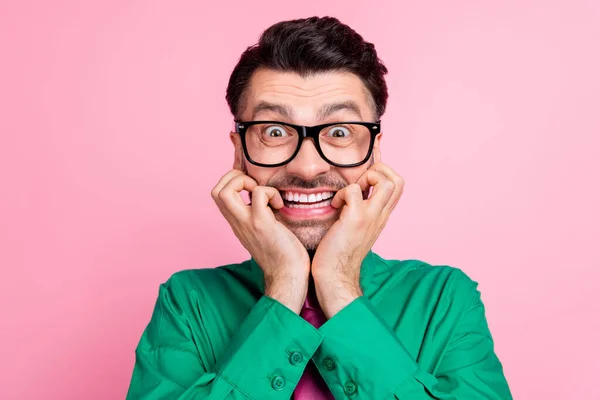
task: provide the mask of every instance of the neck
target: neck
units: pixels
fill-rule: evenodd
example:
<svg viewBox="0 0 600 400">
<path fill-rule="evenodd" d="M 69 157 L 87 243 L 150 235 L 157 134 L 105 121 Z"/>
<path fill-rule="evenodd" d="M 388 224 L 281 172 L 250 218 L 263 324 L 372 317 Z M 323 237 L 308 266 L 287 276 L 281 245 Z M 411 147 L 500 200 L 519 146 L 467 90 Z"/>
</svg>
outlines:
<svg viewBox="0 0 600 400">
<path fill-rule="evenodd" d="M 314 279 L 311 272 L 311 274 L 309 274 L 308 291 L 307 296 L 309 296 L 312 298 L 316 299 L 316 292 Z M 307 249 L 311 263 L 311 265 L 315 254 L 315 250 L 313 249 Z"/>
</svg>

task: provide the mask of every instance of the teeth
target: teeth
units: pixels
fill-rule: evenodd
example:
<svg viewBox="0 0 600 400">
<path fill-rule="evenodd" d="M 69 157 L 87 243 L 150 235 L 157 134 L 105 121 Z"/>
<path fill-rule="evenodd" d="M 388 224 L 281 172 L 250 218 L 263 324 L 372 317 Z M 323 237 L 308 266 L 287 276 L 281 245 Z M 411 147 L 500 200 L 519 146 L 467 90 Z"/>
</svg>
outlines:
<svg viewBox="0 0 600 400">
<path fill-rule="evenodd" d="M 328 206 L 331 204 L 331 200 L 326 200 L 321 202 L 312 204 L 308 204 L 294 203 L 289 204 L 290 209 L 291 208 L 302 208 L 306 209 L 317 208 Z"/>
<path fill-rule="evenodd" d="M 331 198 L 334 196 L 334 192 L 325 192 L 308 194 L 289 192 L 284 192 L 283 196 L 285 200 L 293 202 L 306 203 L 315 203 L 323 201 Z"/>
</svg>

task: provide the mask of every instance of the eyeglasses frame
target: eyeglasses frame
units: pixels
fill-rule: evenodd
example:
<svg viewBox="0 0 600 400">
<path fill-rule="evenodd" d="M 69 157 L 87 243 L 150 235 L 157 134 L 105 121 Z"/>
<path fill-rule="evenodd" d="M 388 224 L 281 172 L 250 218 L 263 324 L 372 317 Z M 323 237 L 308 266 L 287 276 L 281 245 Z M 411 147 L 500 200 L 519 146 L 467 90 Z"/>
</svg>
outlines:
<svg viewBox="0 0 600 400">
<path fill-rule="evenodd" d="M 312 138 L 316 149 L 319 155 L 327 162 L 331 165 L 342 168 L 350 168 L 360 166 L 367 162 L 372 153 L 375 139 L 381 128 L 381 119 L 375 122 L 351 121 L 336 122 L 311 126 L 305 126 L 286 123 L 279 121 L 244 121 L 234 120 L 234 131 L 240 135 L 244 154 L 250 163 L 260 167 L 273 168 L 282 166 L 292 161 L 300 151 L 304 138 Z M 275 124 L 287 126 L 295 129 L 300 134 L 297 147 L 291 156 L 286 160 L 276 164 L 265 164 L 254 161 L 250 156 L 246 144 L 246 131 L 250 126 L 267 123 Z M 362 161 L 351 164 L 338 164 L 328 159 L 324 154 L 320 146 L 319 137 L 320 132 L 325 128 L 331 126 L 341 125 L 342 124 L 354 124 L 363 126 L 369 128 L 371 134 L 369 148 L 366 157 Z"/>
</svg>

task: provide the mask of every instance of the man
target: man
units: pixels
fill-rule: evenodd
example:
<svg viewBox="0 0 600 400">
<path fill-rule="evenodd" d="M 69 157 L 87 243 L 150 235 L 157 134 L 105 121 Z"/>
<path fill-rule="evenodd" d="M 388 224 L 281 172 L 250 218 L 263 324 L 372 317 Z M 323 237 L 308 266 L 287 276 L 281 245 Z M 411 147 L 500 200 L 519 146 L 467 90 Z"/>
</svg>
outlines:
<svg viewBox="0 0 600 400">
<path fill-rule="evenodd" d="M 386 260 L 370 251 L 402 193 L 405 181 L 381 160 L 381 119 L 388 97 L 384 76 L 387 71 L 370 43 L 336 18 L 313 18 L 281 22 L 264 31 L 257 46 L 248 48 L 232 73 L 226 97 L 235 119 L 235 129 L 229 134 L 234 146 L 234 168 L 223 176 L 212 191 L 213 199 L 252 258 L 243 263 L 176 273 L 160 289 L 154 314 L 139 343 L 128 399 L 290 399 L 508 399 L 512 398 L 493 344 L 476 284 L 457 268 L 430 265 L 416 260 L 404 261 Z M 250 204 L 245 204 L 239 193 L 243 190 L 250 192 Z"/>
</svg>

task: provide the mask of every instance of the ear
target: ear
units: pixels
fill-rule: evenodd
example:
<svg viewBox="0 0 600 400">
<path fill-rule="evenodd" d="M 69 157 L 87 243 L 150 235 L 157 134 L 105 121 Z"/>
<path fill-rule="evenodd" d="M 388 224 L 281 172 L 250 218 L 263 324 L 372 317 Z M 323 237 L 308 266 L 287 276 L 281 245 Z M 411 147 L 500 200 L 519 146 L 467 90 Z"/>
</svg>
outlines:
<svg viewBox="0 0 600 400">
<path fill-rule="evenodd" d="M 230 133 L 230 139 L 234 147 L 234 155 L 233 168 L 240 170 L 242 169 L 243 151 L 240 134 L 232 131 Z"/>
<path fill-rule="evenodd" d="M 373 153 L 374 163 L 378 163 L 381 162 L 380 142 L 381 142 L 382 134 L 384 133 L 380 132 L 379 132 L 375 138 L 373 149 Z"/>
</svg>

